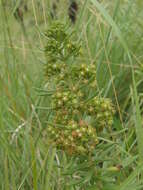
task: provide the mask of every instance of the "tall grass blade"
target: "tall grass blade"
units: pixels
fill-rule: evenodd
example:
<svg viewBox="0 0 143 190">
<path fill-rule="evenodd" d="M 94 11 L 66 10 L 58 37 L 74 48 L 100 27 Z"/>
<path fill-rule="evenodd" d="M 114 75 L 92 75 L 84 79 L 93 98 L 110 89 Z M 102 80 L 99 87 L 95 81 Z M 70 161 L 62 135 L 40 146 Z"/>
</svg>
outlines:
<svg viewBox="0 0 143 190">
<path fill-rule="evenodd" d="M 46 179 L 45 188 L 45 190 L 51 190 L 50 181 L 52 172 L 54 169 L 53 168 L 54 164 L 54 160 L 56 152 L 56 149 L 54 148 L 53 147 L 52 152 L 49 158 L 48 165 L 48 171 Z"/>
</svg>

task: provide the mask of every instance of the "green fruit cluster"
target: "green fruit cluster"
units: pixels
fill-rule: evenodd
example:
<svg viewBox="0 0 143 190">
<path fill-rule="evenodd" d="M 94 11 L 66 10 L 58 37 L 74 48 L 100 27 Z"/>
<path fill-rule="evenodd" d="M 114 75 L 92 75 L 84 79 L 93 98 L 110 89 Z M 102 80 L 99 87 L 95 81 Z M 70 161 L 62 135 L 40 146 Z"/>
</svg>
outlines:
<svg viewBox="0 0 143 190">
<path fill-rule="evenodd" d="M 95 64 L 75 63 L 67 64 L 67 60 L 62 58 L 65 56 L 63 52 L 68 52 L 68 57 L 75 57 L 79 52 L 79 48 L 75 43 L 71 42 L 70 35 L 67 34 L 65 28 L 62 24 L 57 24 L 57 26 L 54 24 L 47 32 L 47 44 L 45 50 L 47 57 L 47 61 L 45 73 L 49 83 L 51 83 L 48 90 L 53 91 L 51 97 L 52 117 L 51 124 L 48 125 L 48 134 L 50 145 L 51 143 L 61 150 L 65 150 L 68 154 L 91 154 L 93 151 L 97 143 L 98 143 L 97 136 L 103 129 L 112 126 L 113 121 L 114 109 L 113 105 L 110 99 L 98 97 L 97 92 L 96 69 Z M 86 122 L 86 117 L 90 118 L 91 122 Z M 55 42 L 54 49 L 52 43 L 53 39 Z M 71 48 L 70 52 L 68 48 Z M 76 51 L 76 54 L 72 53 Z M 90 93 L 93 96 L 89 96 Z M 58 60 L 58 56 L 60 57 Z"/>
<path fill-rule="evenodd" d="M 48 129 L 49 136 L 51 140 L 51 141 L 48 142 L 51 143 L 55 145 L 58 149 L 66 151 L 68 154 L 72 155 L 73 154 L 89 154 L 93 151 L 96 146 L 96 145 L 98 142 L 97 138 L 96 129 L 86 123 L 78 122 L 80 123 L 78 123 L 73 120 L 72 120 L 68 122 L 68 124 L 63 127 L 59 126 L 49 126 Z"/>
<path fill-rule="evenodd" d="M 58 62 L 56 62 L 52 64 L 47 64 L 46 67 L 45 72 L 46 70 L 45 74 L 48 79 L 49 79 L 58 75 L 65 74 L 65 71 L 64 70 L 66 66 L 65 64 Z"/>
<path fill-rule="evenodd" d="M 80 51 L 80 45 L 76 45 L 78 44 L 71 41 L 69 36 L 66 32 L 66 26 L 63 24 L 58 22 L 54 22 L 51 27 L 45 34 L 46 37 L 48 42 L 45 47 L 46 56 L 49 62 L 54 61 L 60 60 L 64 61 L 68 59 L 68 58 L 72 56 L 76 56 L 79 55 Z"/>
<path fill-rule="evenodd" d="M 95 125 L 97 129 L 101 130 L 105 127 L 111 127 L 113 123 L 113 116 L 115 112 L 115 110 L 110 99 L 107 98 L 95 97 L 89 102 L 88 106 L 88 110 L 87 114 L 92 115 L 94 118 L 95 116 Z"/>
</svg>

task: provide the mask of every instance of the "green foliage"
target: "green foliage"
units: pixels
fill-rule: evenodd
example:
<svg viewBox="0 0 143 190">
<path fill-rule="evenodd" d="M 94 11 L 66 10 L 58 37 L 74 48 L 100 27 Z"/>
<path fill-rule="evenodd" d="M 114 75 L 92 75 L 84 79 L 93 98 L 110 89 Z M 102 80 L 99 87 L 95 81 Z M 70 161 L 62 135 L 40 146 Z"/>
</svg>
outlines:
<svg viewBox="0 0 143 190">
<path fill-rule="evenodd" d="M 51 20 L 50 14 L 53 2 L 49 0 L 16 0 L 8 1 L 0 0 L 0 9 L 0 98 L 0 189 L 25 190 L 37 189 L 48 190 L 129 190 L 143 190 L 142 143 L 142 126 L 143 104 L 142 100 L 143 94 L 143 58 L 142 53 L 143 45 L 142 40 L 143 26 L 142 22 L 143 18 L 142 0 L 113 0 L 109 1 L 85 0 L 77 0 L 79 5 L 76 24 L 71 26 L 67 17 L 68 3 L 64 0 L 60 0 L 57 4 L 56 16 L 60 22 Z M 44 63 L 44 74 L 40 63 Z M 39 32 L 47 30 L 44 35 Z M 19 23 L 20 17 L 24 19 Z M 28 9 L 25 11 L 25 3 Z M 45 46 L 45 52 L 41 51 Z M 18 9 L 17 15 L 13 16 Z"/>
<path fill-rule="evenodd" d="M 66 33 L 66 26 L 64 24 L 57 22 L 55 22 L 51 27 L 45 34 L 45 35 L 47 38 L 47 43 L 45 49 L 46 55 L 49 60 L 47 61 L 52 62 L 59 60 L 60 62 L 60 60 L 64 61 L 68 59 L 69 57 L 73 56 L 77 56 L 79 54 L 80 50 L 80 46 L 74 43 L 70 40 L 70 36 Z"/>
<path fill-rule="evenodd" d="M 76 43 L 74 43 L 75 49 L 70 51 L 67 50 L 67 44 L 71 41 L 71 37 L 65 30 L 65 26 L 59 23 L 54 23 L 48 31 L 47 30 L 46 36 L 48 36 L 47 43 L 45 50 L 47 58 L 48 58 L 46 66 L 46 75 L 49 81 L 48 82 L 49 86 L 48 91 L 55 91 L 51 96 L 51 104 L 53 111 L 52 121 L 52 125 L 48 125 L 48 132 L 50 139 L 49 144 L 53 143 L 57 147 L 62 150 L 64 150 L 71 154 L 77 153 L 82 154 L 88 154 L 92 153 L 98 142 L 97 138 L 96 129 L 98 133 L 100 131 L 105 127 L 109 127 L 112 126 L 113 122 L 114 109 L 110 100 L 103 98 L 98 97 L 97 95 L 96 68 L 94 64 L 85 64 L 74 63 L 75 59 L 71 64 L 67 64 L 64 54 L 61 52 L 68 52 L 68 57 L 70 56 L 75 57 L 78 53 L 79 49 Z M 85 115 L 91 119 L 88 123 L 86 120 Z M 71 43 L 70 47 L 73 47 L 73 43 Z M 64 60 L 60 63 L 59 60 Z"/>
</svg>

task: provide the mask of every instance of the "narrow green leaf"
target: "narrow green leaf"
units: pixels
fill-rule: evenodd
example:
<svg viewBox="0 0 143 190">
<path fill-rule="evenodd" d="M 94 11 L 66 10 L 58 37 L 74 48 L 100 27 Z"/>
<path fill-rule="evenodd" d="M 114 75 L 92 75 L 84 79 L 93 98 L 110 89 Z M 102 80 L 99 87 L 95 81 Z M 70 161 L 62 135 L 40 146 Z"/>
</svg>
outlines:
<svg viewBox="0 0 143 190">
<path fill-rule="evenodd" d="M 51 190 L 50 183 L 51 176 L 53 169 L 54 164 L 54 160 L 56 152 L 56 150 L 57 149 L 53 148 L 51 155 L 48 161 L 48 171 L 47 175 L 46 180 L 45 190 Z"/>
<path fill-rule="evenodd" d="M 118 190 L 127 190 L 130 184 L 132 184 L 137 175 L 141 173 L 143 170 L 143 165 L 141 164 L 136 167 L 136 168 L 129 176 L 119 187 L 120 188 L 115 189 Z"/>
<path fill-rule="evenodd" d="M 33 188 L 34 190 L 38 190 L 38 185 L 37 187 L 38 182 L 37 177 L 37 170 L 36 161 L 36 157 L 35 153 L 36 155 L 35 150 L 34 143 L 32 137 L 31 140 L 31 149 L 32 163 L 33 163 L 32 166 L 33 182 Z"/>
</svg>

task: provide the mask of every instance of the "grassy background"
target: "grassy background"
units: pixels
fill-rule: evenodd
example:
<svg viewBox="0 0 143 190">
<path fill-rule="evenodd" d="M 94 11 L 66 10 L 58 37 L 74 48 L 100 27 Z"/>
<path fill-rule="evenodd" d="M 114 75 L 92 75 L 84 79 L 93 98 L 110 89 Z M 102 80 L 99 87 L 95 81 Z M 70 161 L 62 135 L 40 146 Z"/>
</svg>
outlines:
<svg viewBox="0 0 143 190">
<path fill-rule="evenodd" d="M 85 160 L 84 164 L 76 158 L 68 158 L 66 155 L 47 148 L 47 144 L 45 124 L 42 118 L 44 113 L 35 107 L 42 101 L 36 89 L 44 85 L 43 66 L 45 59 L 43 49 L 45 42 L 42 34 L 52 21 L 50 15 L 52 1 L 40 0 L 31 0 L 27 1 L 28 7 L 28 12 L 24 12 L 24 26 L 20 21 L 15 19 L 13 14 L 20 1 L 11 2 L 2 0 L 0 2 L 0 108 L 0 189 L 25 190 L 37 189 L 48 190 L 56 189 L 62 190 L 77 189 L 81 190 L 96 189 L 134 190 L 143 188 L 142 183 L 143 139 L 142 118 L 142 75 L 143 67 L 142 63 L 143 59 L 142 53 L 143 47 L 143 13 L 142 8 L 143 4 L 141 0 L 117 0 L 109 1 L 83 0 L 79 0 L 79 9 L 77 23 L 69 28 L 69 30 L 75 30 L 77 39 L 82 40 L 84 48 L 84 59 L 79 61 L 95 62 L 97 66 L 97 77 L 99 90 L 102 96 L 111 98 L 115 105 L 117 112 L 114 120 L 114 124 L 110 134 L 104 134 L 99 138 L 102 142 L 97 146 L 92 164 Z M 70 24 L 67 14 L 68 2 L 64 0 L 61 0 L 57 9 L 57 17 L 63 22 Z M 113 171 L 113 167 L 119 165 L 123 168 L 118 171 Z M 102 169 L 97 167 L 102 162 Z"/>
</svg>

